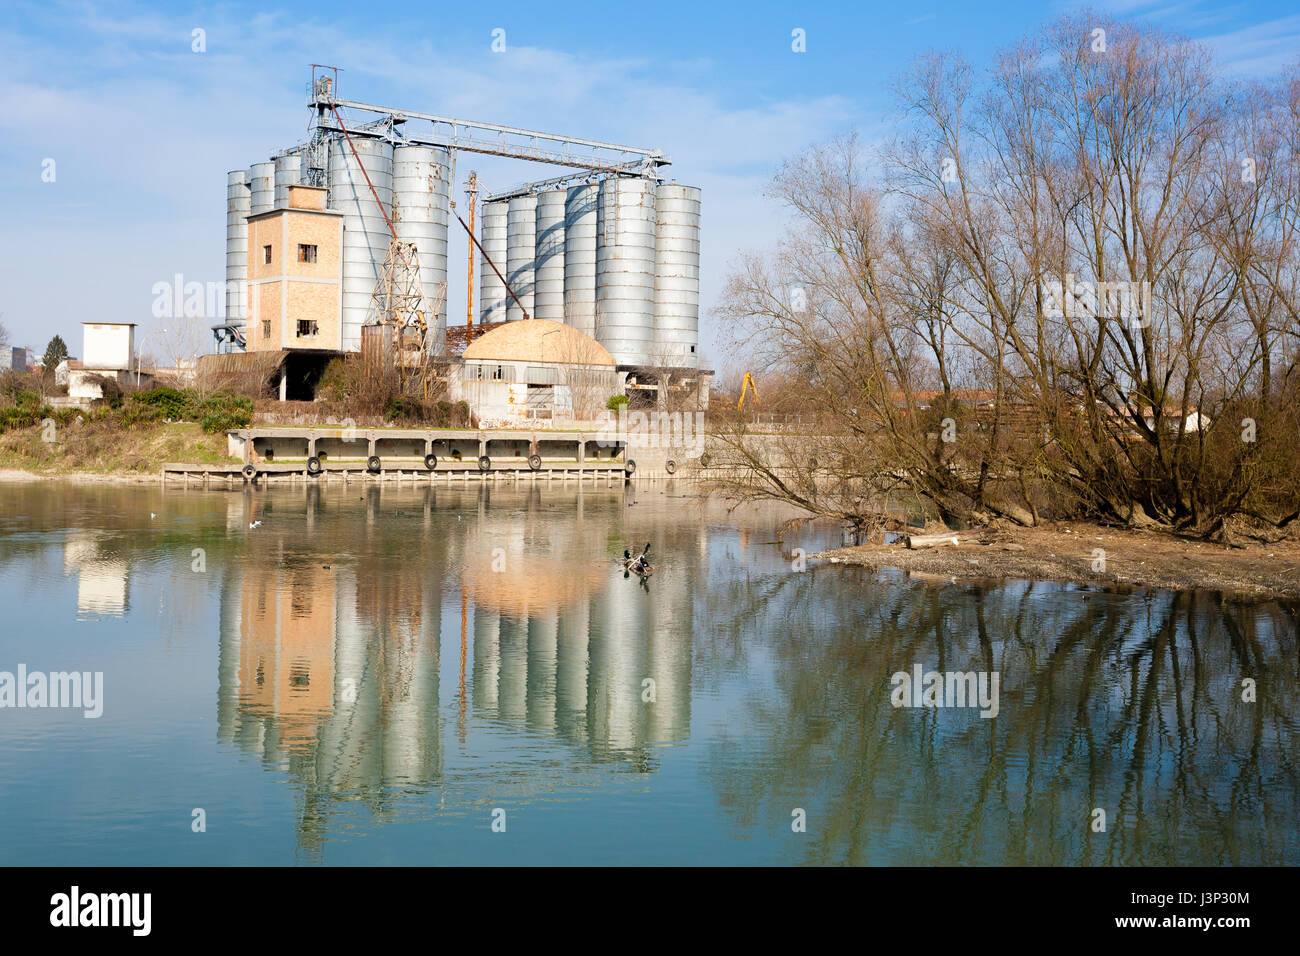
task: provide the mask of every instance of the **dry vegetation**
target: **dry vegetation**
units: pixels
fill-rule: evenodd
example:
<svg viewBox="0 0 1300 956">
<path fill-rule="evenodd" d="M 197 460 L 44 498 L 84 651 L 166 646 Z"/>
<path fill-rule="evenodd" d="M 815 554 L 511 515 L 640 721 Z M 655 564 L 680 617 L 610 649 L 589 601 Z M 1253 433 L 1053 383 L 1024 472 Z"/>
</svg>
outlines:
<svg viewBox="0 0 1300 956">
<path fill-rule="evenodd" d="M 155 473 L 164 461 L 215 463 L 228 461 L 225 429 L 249 423 L 252 401 L 222 393 L 204 395 L 194 391 L 162 387 L 124 394 L 113 379 L 103 380 L 107 398 L 88 410 L 51 408 L 29 377 L 11 374 L 0 377 L 0 468 L 47 474 L 92 473 Z"/>
<path fill-rule="evenodd" d="M 732 496 L 781 499 L 864 530 L 890 525 L 909 504 L 952 523 L 1034 525 L 1045 519 L 1082 519 L 1216 537 L 1230 525 L 1293 529 L 1300 501 L 1300 66 L 1270 84 L 1237 87 L 1217 76 L 1204 48 L 1140 25 L 1066 17 L 1006 50 L 984 77 L 954 55 L 926 55 L 899 81 L 903 131 L 870 165 L 853 137 L 818 148 L 785 164 L 772 189 L 797 222 L 773 257 L 749 256 L 731 278 L 720 311 L 764 375 L 764 404 L 797 409 L 804 424 L 765 435 L 743 420 L 731 422 L 720 439 L 740 468 L 721 485 Z"/>
</svg>

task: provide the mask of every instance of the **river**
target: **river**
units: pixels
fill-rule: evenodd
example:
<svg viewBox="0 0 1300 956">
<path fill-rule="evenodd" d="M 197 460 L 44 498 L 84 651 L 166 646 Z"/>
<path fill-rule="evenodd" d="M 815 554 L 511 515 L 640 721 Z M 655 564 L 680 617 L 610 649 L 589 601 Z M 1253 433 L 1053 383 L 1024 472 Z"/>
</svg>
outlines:
<svg viewBox="0 0 1300 956">
<path fill-rule="evenodd" d="M 996 864 L 1109 865 L 1300 863 L 1300 752 L 1296 742 L 1300 657 L 1295 604 L 1233 600 L 1211 593 L 1102 589 L 1029 582 L 952 583 L 817 563 L 806 556 L 840 541 L 838 529 L 808 525 L 777 543 L 782 511 L 702 502 L 673 484 L 608 489 L 335 485 L 223 491 L 46 482 L 0 486 L 0 668 L 16 693 L 0 711 L 0 857 L 8 864 Z M 18 667 L 28 674 L 82 673 L 87 694 L 102 673 L 97 717 L 89 706 L 16 706 Z M 617 558 L 650 542 L 653 575 L 625 576 Z M 928 707 L 919 691 L 932 671 L 941 682 Z"/>
</svg>

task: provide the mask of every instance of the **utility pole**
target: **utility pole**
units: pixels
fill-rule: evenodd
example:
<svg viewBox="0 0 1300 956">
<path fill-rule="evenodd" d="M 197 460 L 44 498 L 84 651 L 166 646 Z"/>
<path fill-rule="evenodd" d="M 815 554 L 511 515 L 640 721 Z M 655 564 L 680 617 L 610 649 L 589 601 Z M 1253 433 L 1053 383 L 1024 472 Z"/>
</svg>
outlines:
<svg viewBox="0 0 1300 956">
<path fill-rule="evenodd" d="M 472 329 L 474 322 L 473 308 L 474 298 L 474 270 L 475 248 L 473 236 L 475 225 L 476 200 L 478 187 L 476 171 L 470 170 L 468 182 L 469 208 L 468 224 L 467 259 L 467 328 Z"/>
</svg>

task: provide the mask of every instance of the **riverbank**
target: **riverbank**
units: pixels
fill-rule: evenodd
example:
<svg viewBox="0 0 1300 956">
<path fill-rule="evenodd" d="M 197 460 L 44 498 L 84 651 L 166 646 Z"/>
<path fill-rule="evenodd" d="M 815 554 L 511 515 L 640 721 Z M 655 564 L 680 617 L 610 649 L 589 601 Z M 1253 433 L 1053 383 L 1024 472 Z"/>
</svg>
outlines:
<svg viewBox="0 0 1300 956">
<path fill-rule="evenodd" d="M 227 453 L 225 434 L 205 432 L 197 423 L 138 422 L 127 427 L 113 421 L 74 420 L 64 425 L 54 425 L 48 431 L 41 426 L 12 429 L 0 434 L 0 481 L 22 481 L 52 478 L 97 481 L 157 481 L 160 468 L 166 461 L 185 461 L 200 464 L 221 464 L 235 461 Z"/>
<path fill-rule="evenodd" d="M 904 543 L 866 545 L 828 550 L 816 555 L 832 563 L 873 568 L 896 568 L 932 580 L 1004 579 L 1011 578 L 1058 581 L 1089 585 L 1215 590 L 1257 598 L 1300 598 L 1300 541 L 1294 536 L 1266 542 L 1241 537 L 1235 547 L 1156 531 L 1140 531 L 1075 522 L 1065 522 L 1032 528 L 987 529 L 957 532 L 959 545 L 910 551 Z"/>
</svg>

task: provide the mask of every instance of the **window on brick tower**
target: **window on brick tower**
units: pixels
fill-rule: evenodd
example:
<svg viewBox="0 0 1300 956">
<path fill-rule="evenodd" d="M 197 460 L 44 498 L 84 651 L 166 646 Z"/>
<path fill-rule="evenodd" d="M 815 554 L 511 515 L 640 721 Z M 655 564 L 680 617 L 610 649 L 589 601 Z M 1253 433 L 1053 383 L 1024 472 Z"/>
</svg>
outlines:
<svg viewBox="0 0 1300 956">
<path fill-rule="evenodd" d="M 265 264 L 272 264 L 272 245 L 264 245 L 264 260 Z"/>
<path fill-rule="evenodd" d="M 317 245 L 298 244 L 298 261 L 304 263 L 315 263 L 317 260 Z"/>
<path fill-rule="evenodd" d="M 314 336 L 318 334 L 318 324 L 317 320 L 311 320 L 301 319 L 297 321 L 297 334 L 299 337 L 310 336 Z"/>
<path fill-rule="evenodd" d="M 271 335 L 271 320 L 262 320 L 261 324 L 262 330 L 262 337 L 265 339 L 269 339 Z"/>
</svg>

